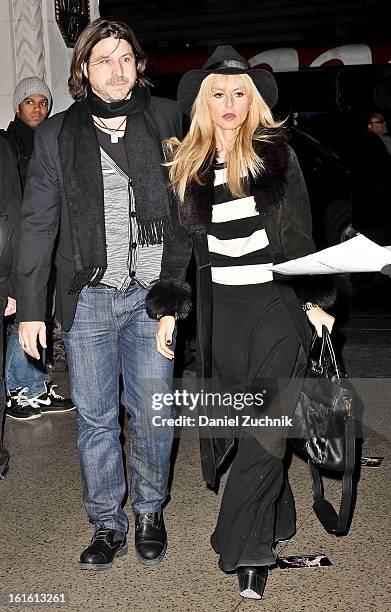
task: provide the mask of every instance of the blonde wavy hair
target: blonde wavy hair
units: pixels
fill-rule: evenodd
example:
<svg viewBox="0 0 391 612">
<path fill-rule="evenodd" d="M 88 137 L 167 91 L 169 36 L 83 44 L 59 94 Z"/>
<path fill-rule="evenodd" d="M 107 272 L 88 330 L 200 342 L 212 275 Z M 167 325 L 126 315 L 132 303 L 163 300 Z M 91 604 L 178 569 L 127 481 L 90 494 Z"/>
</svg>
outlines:
<svg viewBox="0 0 391 612">
<path fill-rule="evenodd" d="M 243 178 L 250 175 L 255 178 L 264 168 L 264 162 L 256 153 L 253 146 L 253 141 L 271 141 L 273 132 L 261 128 L 271 128 L 277 130 L 285 123 L 275 121 L 269 108 L 259 92 L 250 76 L 246 74 L 230 75 L 222 75 L 210 74 L 202 81 L 199 92 L 193 104 L 191 115 L 191 123 L 189 131 L 182 142 L 175 138 L 168 139 L 164 143 L 171 161 L 167 162 L 171 185 L 178 198 L 183 204 L 186 186 L 193 181 L 203 185 L 203 174 L 208 170 L 215 159 L 217 152 L 214 125 L 211 118 L 207 102 L 212 93 L 215 77 L 224 78 L 230 86 L 235 78 L 239 87 L 243 88 L 249 99 L 249 112 L 244 122 L 240 127 L 232 149 L 226 154 L 227 185 L 232 194 L 238 197 L 244 197 Z"/>
</svg>

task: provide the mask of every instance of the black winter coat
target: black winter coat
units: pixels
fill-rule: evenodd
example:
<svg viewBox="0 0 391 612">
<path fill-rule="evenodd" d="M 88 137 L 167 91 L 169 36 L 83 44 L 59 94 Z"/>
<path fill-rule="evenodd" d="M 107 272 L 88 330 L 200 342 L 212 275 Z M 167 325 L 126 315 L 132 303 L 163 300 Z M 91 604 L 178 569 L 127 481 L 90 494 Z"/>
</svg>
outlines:
<svg viewBox="0 0 391 612">
<path fill-rule="evenodd" d="M 0 136 L 0 211 L 2 227 L 5 232 L 5 237 L 8 238 L 6 245 L 0 257 L 0 296 L 6 298 L 7 296 L 16 297 L 16 261 L 19 231 L 19 222 L 20 210 L 22 199 L 20 183 L 16 159 L 10 146 L 4 137 Z"/>
<path fill-rule="evenodd" d="M 69 330 L 73 321 L 79 295 L 69 294 L 75 274 L 75 270 L 70 228 L 63 181 L 64 174 L 60 159 L 58 137 L 62 126 L 65 113 L 60 113 L 40 124 L 35 130 L 35 140 L 34 151 L 30 162 L 24 196 L 21 218 L 21 234 L 18 265 L 18 321 L 45 321 L 45 314 L 47 285 L 51 264 L 51 257 L 55 240 L 58 233 L 58 243 L 55 260 L 57 270 L 56 281 L 56 316 L 65 330 Z M 165 241 L 164 245 L 161 278 L 169 277 L 174 280 L 167 282 L 175 304 L 176 290 L 180 296 L 187 296 L 186 288 L 180 282 L 184 276 L 191 249 L 191 242 L 186 235 L 178 230 L 177 234 L 182 236 L 183 243 Z M 148 109 L 155 121 L 161 140 L 175 135 L 180 137 L 180 117 L 176 103 L 167 99 L 152 97 Z M 178 226 L 176 207 L 173 203 L 171 210 L 174 227 Z M 163 150 L 160 155 L 164 163 Z"/>
<path fill-rule="evenodd" d="M 24 186 L 26 181 L 28 164 L 33 152 L 34 144 L 34 129 L 29 126 L 15 115 L 15 119 L 8 125 L 5 135 L 13 150 L 16 158 L 21 183 L 22 191 L 24 190 Z"/>
<path fill-rule="evenodd" d="M 268 143 L 255 143 L 254 147 L 265 163 L 265 170 L 256 180 L 251 182 L 250 189 L 267 233 L 275 264 L 307 255 L 316 250 L 312 237 L 312 222 L 306 186 L 295 154 L 282 136 Z M 207 382 L 212 376 L 212 329 L 213 311 L 211 265 L 207 242 L 207 230 L 212 218 L 212 205 L 214 201 L 214 171 L 211 167 L 203 177 L 203 186 L 193 182 L 187 189 L 184 204 L 179 206 L 181 223 L 188 233 L 194 235 L 194 249 L 197 266 L 197 329 L 198 377 L 201 388 L 207 388 Z M 333 284 L 328 277 L 312 277 L 294 278 L 275 274 L 275 282 L 301 339 L 302 349 L 295 366 L 295 376 L 303 376 L 306 369 L 311 332 L 307 317 L 303 311 L 302 304 L 307 301 L 314 301 L 325 309 L 333 304 L 335 297 Z M 217 469 L 227 454 L 234 441 L 229 437 L 224 439 L 213 439 L 213 433 L 208 436 L 204 433 L 200 439 L 202 467 L 204 479 L 212 486 L 215 482 Z M 279 453 L 281 444 L 278 440 L 277 447 L 269 448 L 270 452 Z M 200 406 L 201 413 L 206 409 Z"/>
</svg>

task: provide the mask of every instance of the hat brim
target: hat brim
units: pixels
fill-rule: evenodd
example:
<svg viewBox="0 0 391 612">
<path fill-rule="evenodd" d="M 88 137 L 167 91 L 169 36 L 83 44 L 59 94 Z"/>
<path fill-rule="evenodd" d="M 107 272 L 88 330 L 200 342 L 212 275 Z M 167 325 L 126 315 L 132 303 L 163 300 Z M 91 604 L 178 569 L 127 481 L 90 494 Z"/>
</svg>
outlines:
<svg viewBox="0 0 391 612">
<path fill-rule="evenodd" d="M 183 75 L 178 85 L 177 98 L 180 109 L 185 114 L 190 115 L 193 104 L 199 92 L 202 81 L 210 74 L 246 74 L 251 77 L 260 94 L 270 108 L 274 107 L 278 98 L 278 88 L 274 77 L 272 73 L 263 69 L 251 69 L 245 70 L 238 68 L 227 68 L 226 67 L 213 70 L 204 69 L 196 70 L 190 70 Z"/>
</svg>

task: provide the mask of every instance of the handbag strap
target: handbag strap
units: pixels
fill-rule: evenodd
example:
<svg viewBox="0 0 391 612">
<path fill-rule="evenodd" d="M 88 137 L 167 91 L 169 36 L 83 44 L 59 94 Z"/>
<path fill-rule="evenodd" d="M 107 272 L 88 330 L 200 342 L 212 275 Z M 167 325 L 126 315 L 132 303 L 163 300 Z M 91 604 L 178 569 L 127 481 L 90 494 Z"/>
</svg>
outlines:
<svg viewBox="0 0 391 612">
<path fill-rule="evenodd" d="M 341 377 L 341 373 L 332 343 L 329 331 L 325 325 L 322 326 L 321 346 L 317 363 L 319 369 L 323 370 L 327 367 L 326 358 L 326 349 L 327 349 L 330 359 L 332 365 L 334 369 L 336 375 L 339 380 Z M 320 338 L 315 331 L 312 338 L 310 348 L 310 354 L 312 354 L 316 343 Z"/>
<path fill-rule="evenodd" d="M 314 500 L 313 509 L 317 517 L 327 532 L 337 535 L 339 535 L 347 532 L 351 511 L 353 492 L 353 475 L 355 464 L 355 422 L 353 416 L 347 416 L 345 419 L 345 448 L 346 454 L 345 463 L 345 467 L 342 480 L 342 496 L 338 515 L 331 503 L 325 499 L 324 494 L 323 481 L 318 466 L 309 459 L 308 462 L 313 484 L 313 496 Z"/>
<path fill-rule="evenodd" d="M 323 325 L 322 328 L 322 336 L 324 336 L 325 340 L 325 345 L 326 345 L 328 349 L 331 362 L 335 370 L 336 375 L 339 380 L 341 378 L 341 374 L 337 359 L 335 353 L 334 349 L 328 329 Z"/>
</svg>

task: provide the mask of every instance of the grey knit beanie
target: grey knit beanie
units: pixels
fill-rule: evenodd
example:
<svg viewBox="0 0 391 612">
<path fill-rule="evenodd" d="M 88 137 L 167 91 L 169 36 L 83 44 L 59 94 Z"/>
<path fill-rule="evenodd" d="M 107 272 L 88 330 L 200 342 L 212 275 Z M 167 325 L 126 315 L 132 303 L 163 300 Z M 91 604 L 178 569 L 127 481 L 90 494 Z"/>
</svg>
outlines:
<svg viewBox="0 0 391 612">
<path fill-rule="evenodd" d="M 46 97 L 48 101 L 48 107 L 50 111 L 52 100 L 52 96 L 49 88 L 45 82 L 41 79 L 37 77 L 33 76 L 34 77 L 28 77 L 21 80 L 16 87 L 14 91 L 13 104 L 13 109 L 15 113 L 20 103 L 25 99 L 31 95 L 38 94 L 42 95 Z"/>
</svg>

